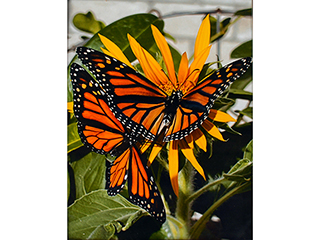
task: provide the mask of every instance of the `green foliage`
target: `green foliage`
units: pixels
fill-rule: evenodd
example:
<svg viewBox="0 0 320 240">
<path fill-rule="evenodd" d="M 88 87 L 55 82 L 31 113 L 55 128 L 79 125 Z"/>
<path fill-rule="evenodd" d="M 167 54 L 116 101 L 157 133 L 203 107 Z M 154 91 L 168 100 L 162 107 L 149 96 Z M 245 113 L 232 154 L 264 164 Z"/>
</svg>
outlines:
<svg viewBox="0 0 320 240">
<path fill-rule="evenodd" d="M 253 107 L 248 107 L 240 111 L 235 111 L 241 115 L 247 116 L 248 117 L 253 118 Z"/>
<path fill-rule="evenodd" d="M 245 9 L 237 11 L 234 15 L 239 16 L 252 16 L 252 8 L 247 8 L 249 9 Z"/>
<path fill-rule="evenodd" d="M 188 236 L 186 236 L 184 231 L 181 230 L 185 228 L 185 226 L 179 220 L 169 215 L 168 217 L 167 215 L 167 221 L 162 225 L 160 230 L 154 233 L 150 236 L 150 239 L 184 239 Z"/>
<path fill-rule="evenodd" d="M 68 153 L 75 150 L 83 145 L 79 136 L 78 132 L 77 123 L 75 122 L 68 125 L 68 143 L 67 145 L 68 149 Z"/>
<path fill-rule="evenodd" d="M 148 213 L 139 207 L 132 204 L 120 195 L 110 197 L 105 190 L 97 190 L 83 196 L 77 200 L 68 209 L 68 235 L 69 239 L 111 239 L 116 234 L 125 231 L 135 223 L 140 217 L 148 215 Z"/>
<path fill-rule="evenodd" d="M 244 155 L 243 158 L 246 159 L 247 159 L 252 162 L 253 160 L 253 141 L 252 139 L 246 147 L 244 151 Z"/>
<path fill-rule="evenodd" d="M 232 57 L 230 58 L 239 58 L 248 57 L 252 57 L 252 40 L 250 40 L 242 44 L 233 50 L 230 56 Z"/>
<path fill-rule="evenodd" d="M 211 16 L 208 18 L 210 19 L 211 33 L 211 42 L 215 41 L 223 37 L 226 32 L 227 32 L 231 19 L 232 18 L 227 18 L 223 20 L 219 23 L 219 27 L 220 31 L 218 33 L 217 24 L 217 19 Z"/>
<path fill-rule="evenodd" d="M 74 172 L 75 183 L 76 187 L 76 197 L 77 199 L 83 196 L 92 191 L 105 188 L 105 172 L 106 168 L 105 163 L 106 159 L 105 156 L 91 152 L 81 159 L 70 164 Z"/>
<path fill-rule="evenodd" d="M 73 21 L 74 26 L 79 29 L 85 32 L 93 34 L 97 33 L 99 31 L 105 27 L 105 25 L 103 22 L 99 21 L 96 20 L 93 14 L 89 11 L 87 14 L 79 13 L 74 16 Z"/>
<path fill-rule="evenodd" d="M 204 65 L 200 73 L 199 77 L 199 81 L 200 81 L 206 77 L 207 76 L 214 72 L 215 70 L 211 68 L 211 66 L 219 62 L 210 62 L 212 63 L 208 63 L 204 64 Z"/>
<path fill-rule="evenodd" d="M 231 88 L 229 92 L 229 93 L 228 97 L 234 99 L 243 99 L 252 101 L 252 98 L 253 96 L 252 92 L 247 91 L 240 89 Z"/>
</svg>

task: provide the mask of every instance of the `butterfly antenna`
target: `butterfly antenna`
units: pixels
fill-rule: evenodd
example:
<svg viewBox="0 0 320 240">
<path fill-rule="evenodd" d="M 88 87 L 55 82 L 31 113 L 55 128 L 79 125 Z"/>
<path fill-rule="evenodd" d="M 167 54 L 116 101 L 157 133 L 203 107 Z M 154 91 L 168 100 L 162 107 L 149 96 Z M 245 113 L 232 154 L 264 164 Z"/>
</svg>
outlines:
<svg viewBox="0 0 320 240">
<path fill-rule="evenodd" d="M 169 81 L 173 86 L 176 91 L 177 89 L 175 85 L 171 80 L 164 70 L 162 68 L 161 70 L 166 76 Z"/>
<path fill-rule="evenodd" d="M 180 87 L 178 76 L 176 72 L 175 71 L 175 75 L 177 80 L 177 89 L 181 88 Z"/>
<path fill-rule="evenodd" d="M 200 69 L 194 69 L 188 76 L 181 84 L 181 86 L 184 84 L 195 71 L 200 71 Z"/>
</svg>

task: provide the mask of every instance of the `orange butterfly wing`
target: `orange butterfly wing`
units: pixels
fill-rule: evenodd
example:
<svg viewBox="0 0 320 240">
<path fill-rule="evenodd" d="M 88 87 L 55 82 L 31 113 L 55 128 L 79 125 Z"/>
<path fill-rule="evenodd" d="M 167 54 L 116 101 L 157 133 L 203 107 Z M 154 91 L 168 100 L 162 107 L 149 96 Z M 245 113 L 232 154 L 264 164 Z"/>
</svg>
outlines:
<svg viewBox="0 0 320 240">
<path fill-rule="evenodd" d="M 241 59 L 225 66 L 207 78 L 185 94 L 180 97 L 179 92 L 175 95 L 168 96 L 160 89 L 149 80 L 121 62 L 100 52 L 83 47 L 79 47 L 77 52 L 82 62 L 90 69 L 104 89 L 108 97 L 108 104 L 115 115 L 125 126 L 140 134 L 150 140 L 154 140 L 156 136 L 160 133 L 164 124 L 166 132 L 163 141 L 177 140 L 186 136 L 199 127 L 207 117 L 215 99 L 220 96 L 223 92 L 231 83 L 242 75 L 251 66 L 252 58 L 247 58 Z M 168 120 L 165 125 L 163 120 Z"/>
<path fill-rule="evenodd" d="M 127 127 L 150 140 L 154 140 L 160 125 L 165 115 L 167 93 L 165 93 L 149 80 L 123 63 L 98 51 L 80 46 L 77 50 L 78 55 L 81 60 L 95 76 L 97 80 L 105 90 L 108 97 L 108 105 L 117 118 Z"/>
<path fill-rule="evenodd" d="M 147 166 L 143 165 L 141 158 L 141 154 L 135 146 L 131 146 L 124 151 L 113 163 L 109 168 L 107 172 L 107 177 L 108 195 L 115 195 L 120 192 L 123 187 L 126 180 L 128 179 L 128 186 L 129 200 L 133 203 L 143 208 L 151 214 L 154 218 L 162 223 L 165 221 L 166 217 L 162 200 L 159 192 L 153 178 L 151 173 Z"/>
<path fill-rule="evenodd" d="M 72 64 L 70 69 L 71 79 L 73 87 L 74 113 L 78 121 L 78 128 L 80 137 L 84 145 L 91 149 L 91 150 L 101 154 L 107 153 L 111 151 L 122 143 L 124 139 L 123 134 L 125 130 L 110 110 L 104 99 L 105 97 L 105 93 L 87 72 L 83 68 L 76 64 Z"/>
<path fill-rule="evenodd" d="M 154 181 L 151 173 L 147 166 L 142 163 L 139 151 L 133 144 L 138 140 L 132 137 L 119 121 L 115 117 L 105 102 L 106 96 L 105 92 L 98 83 L 94 81 L 90 74 L 85 71 L 82 67 L 74 63 L 71 66 L 70 71 L 74 95 L 74 112 L 78 122 L 78 128 L 81 139 L 85 146 L 98 153 L 105 154 L 109 152 L 114 153 L 117 157 L 107 171 L 107 186 L 109 195 L 117 195 L 122 189 L 129 176 L 128 184 L 129 194 L 129 200 L 147 211 L 157 220 L 163 223 L 166 218 L 164 207 L 160 194 Z"/>
<path fill-rule="evenodd" d="M 190 90 L 183 96 L 177 109 L 177 113 L 164 138 L 164 141 L 168 141 L 180 139 L 184 137 L 200 126 L 207 117 L 211 108 L 212 108 L 214 101 L 237 79 L 244 74 L 251 65 L 252 59 L 248 57 L 233 62 L 225 66 L 213 73 L 208 77 Z"/>
</svg>

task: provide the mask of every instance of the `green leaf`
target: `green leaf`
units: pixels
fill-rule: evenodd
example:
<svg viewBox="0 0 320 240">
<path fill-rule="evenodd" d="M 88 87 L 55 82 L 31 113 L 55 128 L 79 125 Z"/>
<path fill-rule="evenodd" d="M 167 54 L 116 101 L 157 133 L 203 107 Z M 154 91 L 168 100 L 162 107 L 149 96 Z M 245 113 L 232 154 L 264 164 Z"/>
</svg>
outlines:
<svg viewBox="0 0 320 240">
<path fill-rule="evenodd" d="M 109 239 L 114 236 L 114 234 L 124 231 L 131 227 L 137 220 L 143 216 L 149 215 L 146 211 L 137 206 L 132 204 L 119 194 L 112 197 L 108 195 L 106 190 L 97 190 L 86 195 L 75 201 L 72 205 L 68 207 L 68 235 L 69 239 L 86 239 L 90 237 L 90 239 L 97 239 L 96 236 L 105 237 L 101 239 Z"/>
<path fill-rule="evenodd" d="M 250 163 L 251 165 L 251 161 L 248 159 L 242 159 L 238 161 L 228 172 L 229 175 L 234 173 L 242 169 L 247 167 Z"/>
<path fill-rule="evenodd" d="M 176 40 L 173 36 L 166 32 L 164 32 L 164 36 L 169 39 L 175 42 Z"/>
<path fill-rule="evenodd" d="M 74 150 L 84 145 L 82 143 L 78 133 L 78 130 L 77 123 L 75 122 L 68 125 L 68 136 L 67 141 L 68 141 L 67 145 L 68 149 L 68 153 L 69 153 Z"/>
<path fill-rule="evenodd" d="M 90 192 L 96 190 L 105 188 L 105 175 L 106 167 L 105 163 L 106 159 L 104 155 L 102 155 L 92 152 L 88 154 L 80 160 L 71 163 L 72 168 L 74 172 L 75 183 L 76 187 L 76 199 L 77 199 Z"/>
<path fill-rule="evenodd" d="M 170 215 L 167 215 L 167 220 L 162 226 L 160 230 L 156 232 L 151 235 L 150 239 L 187 239 L 188 235 L 187 237 L 186 234 L 183 233 L 186 232 L 181 230 L 186 228 L 179 220 L 175 218 Z"/>
<path fill-rule="evenodd" d="M 251 175 L 252 165 L 252 161 L 248 160 L 250 159 L 243 159 L 239 160 L 230 170 L 227 174 L 223 174 L 223 176 L 227 179 L 231 176 L 242 176 L 240 175 L 246 176 Z"/>
<path fill-rule="evenodd" d="M 89 11 L 87 14 L 79 13 L 74 16 L 73 21 L 74 26 L 82 31 L 94 34 L 101 30 L 101 29 L 105 27 L 105 25 L 103 22 L 99 21 L 96 20 L 93 14 Z"/>
<path fill-rule="evenodd" d="M 210 41 L 211 43 L 223 37 L 226 32 L 227 32 L 228 28 L 230 25 L 231 18 L 226 18 L 222 21 L 219 24 L 220 31 L 218 33 L 217 30 L 217 19 L 211 16 L 209 16 L 210 24 Z"/>
<path fill-rule="evenodd" d="M 75 116 L 73 111 L 69 112 L 68 110 L 68 120 L 67 121 L 68 125 L 72 123 L 76 123 L 77 121 L 76 117 Z"/>
<path fill-rule="evenodd" d="M 235 101 L 234 99 L 223 97 L 219 97 L 219 98 L 215 100 L 214 104 L 213 109 L 217 109 L 221 111 L 226 112 L 230 107 L 234 105 Z"/>
<path fill-rule="evenodd" d="M 240 89 L 229 88 L 231 89 L 230 90 L 228 96 L 230 98 L 234 99 L 238 98 L 241 99 L 245 99 L 251 101 L 253 100 L 253 93 L 251 92 Z"/>
<path fill-rule="evenodd" d="M 241 135 L 241 133 L 240 133 L 229 126 L 227 123 L 215 122 L 214 124 L 219 128 L 223 129 L 228 132 L 242 136 Z"/>
<path fill-rule="evenodd" d="M 240 11 L 235 12 L 235 14 L 233 15 L 240 16 L 252 16 L 252 8 L 247 8 L 249 9 L 238 10 Z"/>
<path fill-rule="evenodd" d="M 151 29 L 151 24 L 155 25 L 162 33 L 163 31 L 164 22 L 155 16 L 151 14 L 136 14 L 121 19 L 117 21 L 112 23 L 99 31 L 99 34 L 105 36 L 115 43 L 124 53 L 130 61 L 134 61 L 136 58 L 131 50 L 127 37 L 128 33 L 140 43 L 142 47 L 148 51 L 154 44 L 153 36 Z M 100 47 L 104 47 L 97 33 L 83 46 L 94 49 L 98 51 L 101 51 Z M 79 61 L 76 55 L 69 64 L 68 71 L 68 102 L 72 101 L 72 85 L 70 79 L 70 67 L 73 62 L 77 62 L 81 65 L 80 59 Z"/>
<path fill-rule="evenodd" d="M 115 232 L 115 227 L 113 224 L 110 224 L 106 225 L 100 225 L 93 231 L 92 232 L 87 239 L 90 240 L 90 239 L 95 240 L 113 239 L 118 239 L 116 235 L 115 237 L 116 230 Z"/>
<path fill-rule="evenodd" d="M 67 202 L 69 200 L 70 194 L 70 179 L 69 172 L 67 172 Z"/>
<path fill-rule="evenodd" d="M 248 144 L 245 149 L 243 158 L 250 159 L 248 160 L 253 161 L 253 140 L 251 140 Z"/>
<path fill-rule="evenodd" d="M 218 61 L 215 62 L 212 62 L 204 64 L 204 65 L 199 75 L 198 82 L 199 82 L 205 77 L 208 75 L 212 74 L 212 73 L 217 70 L 210 67 L 214 64 L 221 63 Z"/>
<path fill-rule="evenodd" d="M 229 191 L 233 189 L 239 187 L 237 186 L 241 185 L 248 183 L 249 184 L 248 187 L 247 187 L 243 189 L 239 192 L 237 193 L 242 193 L 251 190 L 252 180 L 252 171 L 253 165 L 251 161 L 248 165 L 234 173 L 230 174 L 223 174 L 224 180 L 222 183 L 227 190 L 225 191 Z"/>
<path fill-rule="evenodd" d="M 235 112 L 236 112 L 243 115 L 251 118 L 252 120 L 253 118 L 253 107 L 248 107 L 246 108 L 241 111 L 236 110 Z"/>
<path fill-rule="evenodd" d="M 240 159 L 227 173 L 222 174 L 222 176 L 218 178 L 213 179 L 212 177 L 208 176 L 208 181 L 205 185 L 190 196 L 187 200 L 187 202 L 189 202 L 197 198 L 205 192 L 208 191 L 212 191 L 216 192 L 216 193 L 220 191 L 220 185 L 224 185 L 224 193 L 233 189 L 239 186 L 239 184 L 243 183 L 244 182 L 246 183 L 251 181 L 252 175 L 252 163 L 253 162 L 248 159 Z M 249 190 L 246 187 L 245 191 Z"/>
<path fill-rule="evenodd" d="M 252 57 L 252 40 L 250 40 L 242 44 L 236 48 L 232 51 L 230 57 L 233 58 L 239 58 L 248 57 Z"/>
<path fill-rule="evenodd" d="M 251 180 L 250 178 L 247 178 L 242 175 L 238 175 L 234 174 L 231 175 L 227 174 L 223 174 L 224 178 L 227 180 L 237 182 L 244 182 L 248 181 L 247 182 Z"/>
<path fill-rule="evenodd" d="M 240 184 L 246 182 L 251 182 L 252 178 L 252 167 L 253 163 L 248 159 L 241 159 L 231 168 L 227 174 L 223 174 L 224 181 L 221 182 L 223 185 L 228 191 L 236 187 Z M 247 189 L 246 187 L 245 191 L 249 190 L 249 188 Z"/>
<path fill-rule="evenodd" d="M 252 166 L 253 164 L 251 160 L 244 158 L 240 160 L 229 170 L 230 171 L 226 174 L 223 174 L 223 176 L 226 180 L 230 181 L 241 182 L 246 182 L 251 181 L 252 175 Z M 226 182 L 223 183 L 226 188 L 233 186 L 234 186 L 234 184 Z"/>
<path fill-rule="evenodd" d="M 124 53 L 130 61 L 137 59 L 131 50 L 127 36 L 128 33 L 134 38 L 147 50 L 153 46 L 154 42 L 152 33 L 151 28 L 151 24 L 155 25 L 162 33 L 163 31 L 164 21 L 160 20 L 155 16 L 151 14 L 136 14 L 121 19 L 109 25 L 100 31 L 99 30 L 99 34 L 105 36 L 117 45 Z M 84 46 L 91 48 L 101 51 L 100 48 L 104 47 L 97 33 L 88 41 L 88 43 Z"/>
</svg>

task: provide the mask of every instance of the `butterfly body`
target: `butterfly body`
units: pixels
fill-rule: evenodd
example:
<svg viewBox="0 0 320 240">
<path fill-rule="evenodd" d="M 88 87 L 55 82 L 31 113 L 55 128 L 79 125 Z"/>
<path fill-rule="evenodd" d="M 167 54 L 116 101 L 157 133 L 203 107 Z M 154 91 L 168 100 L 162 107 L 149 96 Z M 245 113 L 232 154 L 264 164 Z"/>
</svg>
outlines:
<svg viewBox="0 0 320 240">
<path fill-rule="evenodd" d="M 73 63 L 70 68 L 70 71 L 74 95 L 74 113 L 78 121 L 78 130 L 81 140 L 86 147 L 99 154 L 110 154 L 115 156 L 116 158 L 107 171 L 107 188 L 108 194 L 112 196 L 118 194 L 123 188 L 127 181 L 128 185 L 129 200 L 145 209 L 157 220 L 162 223 L 165 221 L 166 217 L 162 200 L 150 170 L 146 165 L 146 161 L 140 151 L 139 147 L 140 135 L 125 127 L 114 115 L 107 104 L 107 97 L 106 91 L 100 84 L 96 82 L 86 70 L 77 64 Z"/>
<path fill-rule="evenodd" d="M 128 66 L 116 59 L 94 50 L 83 47 L 79 47 L 77 51 L 79 58 L 89 69 L 95 76 L 97 80 L 103 87 L 108 98 L 108 105 L 118 120 L 134 132 L 141 135 L 145 138 L 151 140 L 158 138 L 159 134 L 165 132 L 162 141 L 166 142 L 181 139 L 189 134 L 200 126 L 207 117 L 214 102 L 226 89 L 231 83 L 242 75 L 251 66 L 252 58 L 247 58 L 241 59 L 225 66 L 204 79 L 193 87 L 185 87 L 186 81 L 177 87 L 173 87 L 170 91 L 166 91 Z"/>
</svg>

